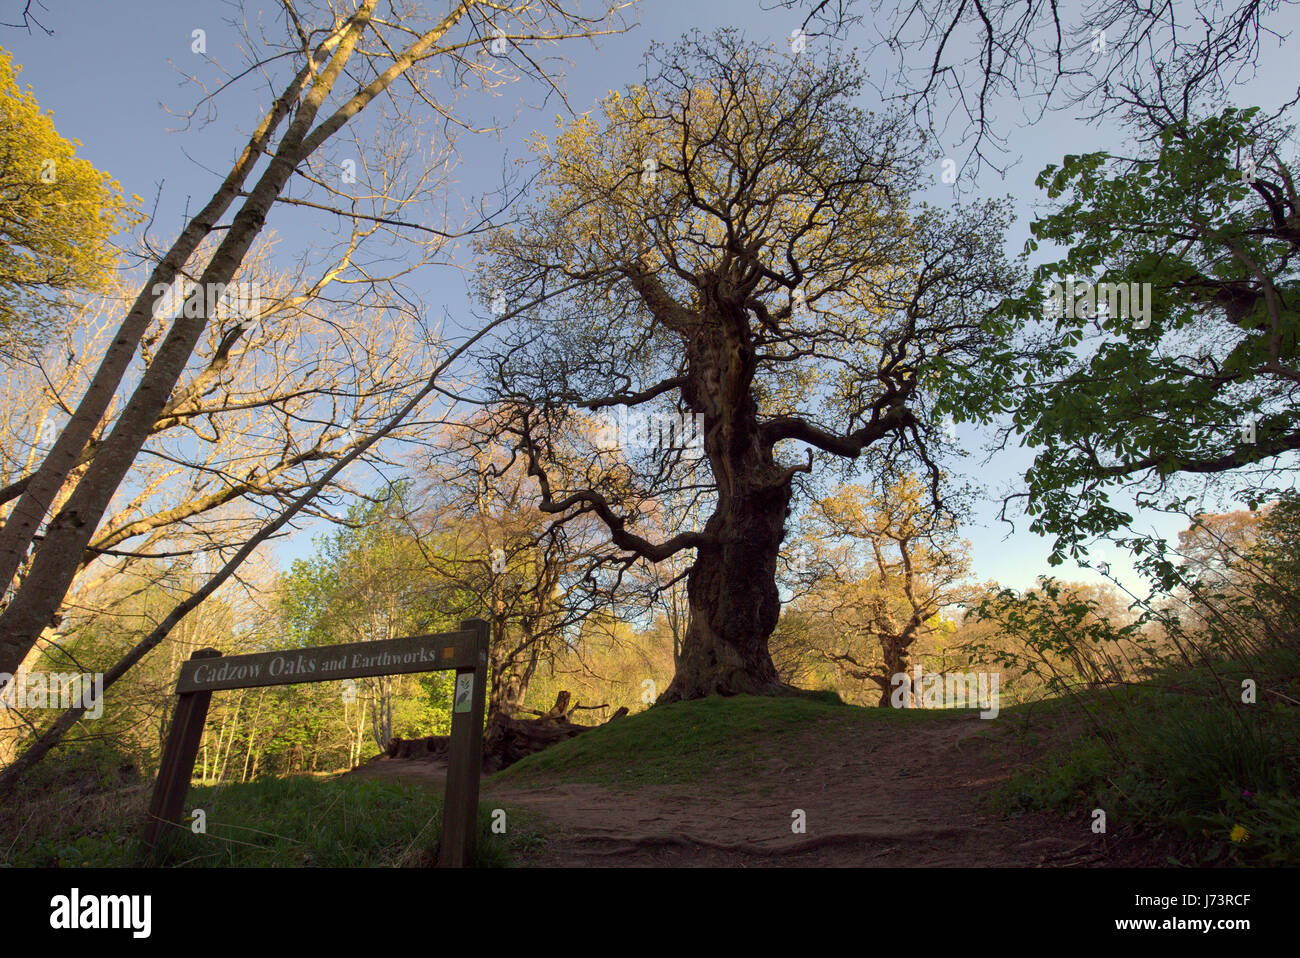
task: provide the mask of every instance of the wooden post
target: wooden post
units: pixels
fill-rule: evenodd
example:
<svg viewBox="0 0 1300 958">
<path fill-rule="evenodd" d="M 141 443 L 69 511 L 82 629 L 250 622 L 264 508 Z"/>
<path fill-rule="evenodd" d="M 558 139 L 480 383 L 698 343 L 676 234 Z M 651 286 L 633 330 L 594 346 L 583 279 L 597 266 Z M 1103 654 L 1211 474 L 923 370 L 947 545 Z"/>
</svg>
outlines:
<svg viewBox="0 0 1300 958">
<path fill-rule="evenodd" d="M 174 837 L 173 827 L 181 827 L 185 798 L 189 789 L 196 756 L 201 740 L 212 693 L 208 691 L 180 693 L 161 759 L 159 772 L 147 815 L 142 841 L 144 856 L 150 859 L 155 858 L 167 841 L 159 842 L 159 834 L 165 830 Z M 222 653 L 213 649 L 202 649 L 192 654 L 191 659 L 219 657 Z"/>
<path fill-rule="evenodd" d="M 474 632 L 472 664 L 457 668 L 453 697 L 451 733 L 449 743 L 448 771 L 438 863 L 439 867 L 466 867 L 472 860 L 478 821 L 478 801 L 480 784 L 489 638 L 488 623 L 480 618 L 461 622 L 461 630 Z"/>
</svg>

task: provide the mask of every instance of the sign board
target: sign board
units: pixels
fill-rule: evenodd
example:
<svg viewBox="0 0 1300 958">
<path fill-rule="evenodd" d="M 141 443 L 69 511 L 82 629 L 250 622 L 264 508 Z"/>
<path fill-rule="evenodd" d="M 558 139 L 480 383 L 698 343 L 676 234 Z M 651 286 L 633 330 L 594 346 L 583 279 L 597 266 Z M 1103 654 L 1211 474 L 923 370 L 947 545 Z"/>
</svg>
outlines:
<svg viewBox="0 0 1300 958">
<path fill-rule="evenodd" d="M 458 632 L 443 634 L 225 657 L 218 659 L 190 660 L 183 664 L 177 686 L 177 693 L 184 693 L 344 679 L 387 674 L 407 673 L 473 667 L 475 663 L 475 632 Z"/>
<path fill-rule="evenodd" d="M 312 682 L 345 680 L 368 676 L 456 669 L 456 676 L 439 865 L 464 866 L 471 861 L 476 830 L 488 653 L 488 624 L 479 618 L 461 622 L 461 631 L 380 641 L 223 657 L 214 649 L 199 650 L 182 666 L 177 685 L 179 699 L 163 754 L 142 840 L 147 855 L 155 856 L 163 828 L 179 827 L 212 693 L 221 690 Z"/>
</svg>

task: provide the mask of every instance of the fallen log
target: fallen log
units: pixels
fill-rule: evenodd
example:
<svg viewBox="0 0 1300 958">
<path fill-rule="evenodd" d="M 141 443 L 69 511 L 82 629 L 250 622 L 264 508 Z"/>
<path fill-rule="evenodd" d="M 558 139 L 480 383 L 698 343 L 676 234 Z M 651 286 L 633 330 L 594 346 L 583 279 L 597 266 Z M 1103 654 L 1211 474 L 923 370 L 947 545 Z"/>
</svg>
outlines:
<svg viewBox="0 0 1300 958">
<path fill-rule="evenodd" d="M 571 695 L 570 691 L 560 691 L 552 708 L 544 712 L 530 709 L 525 710 L 539 717 L 532 719 L 517 719 L 498 713 L 491 715 L 484 733 L 483 756 L 483 772 L 490 773 L 506 768 L 525 757 L 599 726 L 580 725 L 572 722 L 571 717 L 580 708 L 603 708 L 608 706 L 592 706 L 570 705 Z M 397 760 L 446 760 L 449 740 L 447 736 L 430 736 L 421 739 L 407 740 L 395 738 L 389 743 L 387 758 Z M 628 707 L 620 707 L 608 721 L 628 715 Z"/>
<path fill-rule="evenodd" d="M 395 737 L 390 741 L 387 753 L 387 758 L 403 760 L 429 760 L 446 759 L 449 745 L 449 736 L 430 736 L 420 739 L 406 740 Z"/>
<path fill-rule="evenodd" d="M 506 768 L 523 758 L 596 727 L 573 723 L 570 718 L 581 706 L 575 702 L 571 705 L 571 692 L 561 689 L 552 708 L 533 719 L 515 719 L 497 712 L 489 720 L 484 737 L 484 772 L 493 772 Z"/>
<path fill-rule="evenodd" d="M 521 720 L 497 714 L 490 719 L 484 735 L 484 771 L 490 773 L 506 768 L 525 757 L 590 730 L 596 726 L 580 725 L 563 720 L 556 720 L 544 718 Z"/>
</svg>

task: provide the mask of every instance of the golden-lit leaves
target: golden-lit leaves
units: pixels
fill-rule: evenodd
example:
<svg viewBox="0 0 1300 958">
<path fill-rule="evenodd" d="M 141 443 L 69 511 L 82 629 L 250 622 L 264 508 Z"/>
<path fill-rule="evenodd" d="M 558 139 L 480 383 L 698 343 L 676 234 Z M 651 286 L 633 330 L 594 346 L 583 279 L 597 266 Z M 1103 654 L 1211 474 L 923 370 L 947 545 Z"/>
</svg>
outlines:
<svg viewBox="0 0 1300 958">
<path fill-rule="evenodd" d="M 825 76 L 783 77 L 783 86 L 770 88 L 754 81 L 731 85 L 716 78 L 665 91 L 641 86 L 605 97 L 594 112 L 563 126 L 552 138 L 537 134 L 530 143 L 541 162 L 547 224 L 561 225 L 552 238 L 560 261 L 590 269 L 637 257 L 648 271 L 674 268 L 699 278 L 742 254 L 783 276 L 812 279 L 806 296 L 816 315 L 787 317 L 791 326 L 851 315 L 858 324 L 873 322 L 871 286 L 890 283 L 891 275 L 865 282 L 876 269 L 905 270 L 907 217 L 885 175 L 855 167 L 861 157 L 847 157 L 833 139 L 845 133 L 820 118 L 829 87 Z M 790 289 L 766 282 L 761 288 L 772 309 L 787 306 Z M 849 191 L 844 183 L 855 176 L 863 178 Z"/>
<path fill-rule="evenodd" d="M 42 113 L 31 89 L 20 90 L 11 55 L 0 49 L 0 336 L 7 340 L 41 327 L 56 308 L 59 291 L 101 292 L 105 289 L 117 256 L 110 244 L 111 236 L 130 221 L 135 210 L 122 196 L 118 182 L 74 154 L 80 142 L 60 137 L 49 113 Z"/>
</svg>

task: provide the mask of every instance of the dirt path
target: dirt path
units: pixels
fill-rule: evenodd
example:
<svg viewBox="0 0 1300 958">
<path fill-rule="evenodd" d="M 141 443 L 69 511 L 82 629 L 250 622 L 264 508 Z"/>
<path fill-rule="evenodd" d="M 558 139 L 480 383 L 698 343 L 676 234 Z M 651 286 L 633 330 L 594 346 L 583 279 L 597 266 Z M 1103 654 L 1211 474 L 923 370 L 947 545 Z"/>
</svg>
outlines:
<svg viewBox="0 0 1300 958">
<path fill-rule="evenodd" d="M 547 822 L 545 846 L 521 855 L 519 864 L 543 866 L 960 866 L 1129 866 L 1159 863 L 1159 857 L 1139 843 L 1091 834 L 1087 809 L 1071 821 L 1040 813 L 1001 821 L 978 801 L 982 793 L 1015 771 L 1015 762 L 990 754 L 989 725 L 967 712 L 950 720 L 920 725 L 886 725 L 808 734 L 797 748 L 766 755 L 758 771 L 738 781 L 645 787 L 631 791 L 590 784 L 550 784 L 537 788 L 485 780 L 481 801 L 526 809 Z M 444 787 L 444 763 L 378 760 L 352 774 L 387 777 Z M 791 830 L 796 808 L 803 811 L 807 829 L 802 835 Z"/>
</svg>

